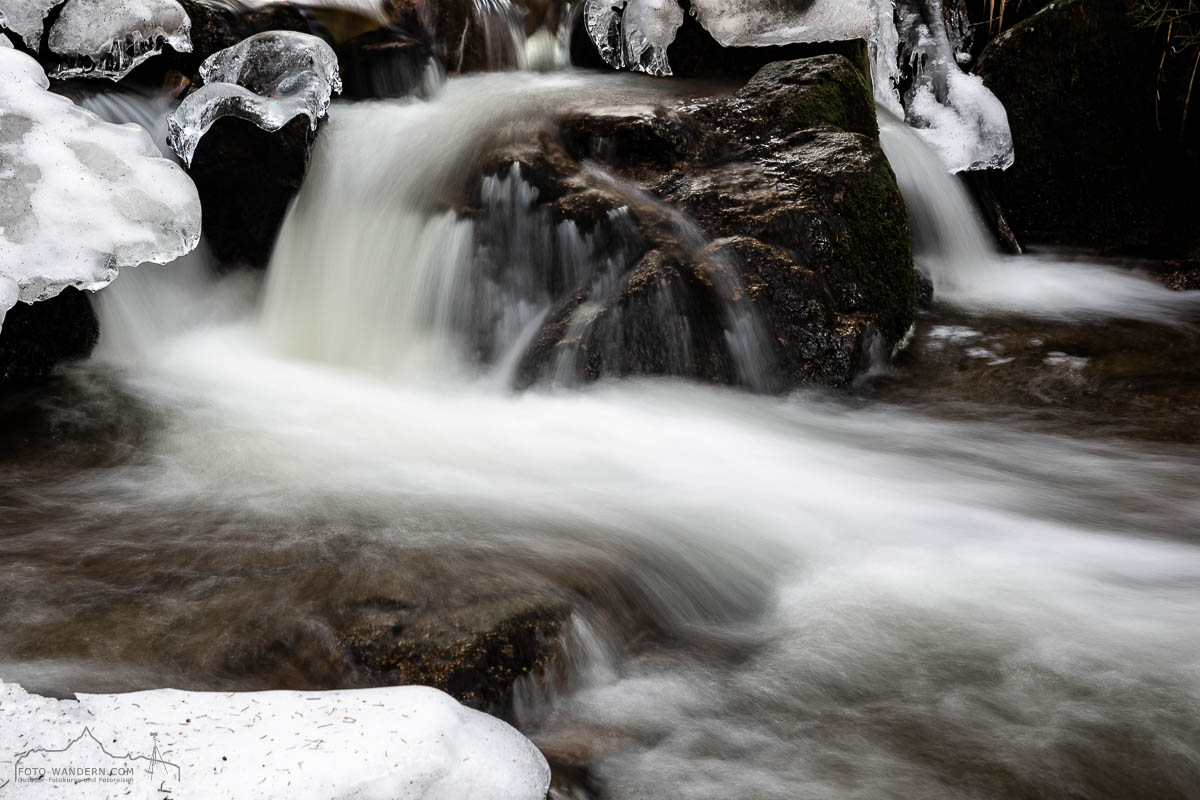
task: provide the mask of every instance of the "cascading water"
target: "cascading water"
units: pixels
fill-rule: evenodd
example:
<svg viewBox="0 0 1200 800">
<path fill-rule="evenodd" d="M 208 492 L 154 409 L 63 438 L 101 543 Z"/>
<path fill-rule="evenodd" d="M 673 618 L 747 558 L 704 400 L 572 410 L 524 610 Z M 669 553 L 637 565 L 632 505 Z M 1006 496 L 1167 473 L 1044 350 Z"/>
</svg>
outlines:
<svg viewBox="0 0 1200 800">
<path fill-rule="evenodd" d="M 553 109 L 582 100 L 619 99 L 629 87 L 626 76 L 597 81 L 570 74 L 542 77 L 516 72 L 455 79 L 434 102 L 336 108 L 316 150 L 310 173 L 281 231 L 270 269 L 264 303 L 264 329 L 271 345 L 289 354 L 411 379 L 443 378 L 478 371 L 481 365 L 501 364 L 513 371 L 537 324 L 563 297 L 580 291 L 588 298 L 606 294 L 642 254 L 629 244 L 637 235 L 618 210 L 604 231 L 585 234 L 571 221 L 556 223 L 532 209 L 533 190 L 515 174 L 484 179 L 481 191 L 486 221 L 474 222 L 451 209 L 465 201 L 467 171 L 485 144 L 530 132 Z M 770 376 L 763 336 L 742 293 L 731 284 L 721 293 L 730 299 L 724 313 L 728 343 L 741 381 L 751 387 L 768 388 Z M 602 175 L 629 203 L 661 216 L 673 213 L 642 193 Z M 675 307 L 670 291 L 662 291 L 659 321 L 669 332 L 686 326 L 685 309 Z M 560 353 L 551 377 L 568 384 L 577 380 L 574 349 Z M 678 217 L 673 225 L 681 242 L 698 252 L 705 242 L 692 224 Z M 736 269 L 714 264 L 709 276 L 719 287 L 738 280 Z M 672 364 L 687 363 L 686 335 L 667 335 L 668 347 L 678 343 L 679 353 L 667 354 Z M 477 239 L 491 242 L 490 261 L 479 258 Z M 584 321 L 594 307 L 585 301 L 575 316 Z M 611 340 L 621 332 L 613 329 L 600 338 Z"/>
<path fill-rule="evenodd" d="M 1162 285 L 1126 271 L 1090 263 L 1072 263 L 1054 255 L 1013 257 L 1000 254 L 964 185 L 946 171 L 944 165 L 915 132 L 885 109 L 879 108 L 881 144 L 895 172 L 911 218 L 918 266 L 932 280 L 936 299 L 976 312 L 1005 312 L 1046 317 L 1111 317 L 1152 321 L 1195 320 L 1200 313 L 1200 292 L 1173 292 Z"/>
<path fill-rule="evenodd" d="M 581 284 L 627 266 L 618 246 L 529 214 L 531 188 L 512 173 L 485 181 L 483 202 L 508 239 L 491 236 L 492 259 L 521 266 L 500 276 L 481 270 L 476 223 L 457 214 L 469 168 L 487 137 L 515 135 L 547 111 L 628 92 L 620 80 L 512 74 L 453 79 L 431 102 L 336 105 L 317 146 L 311 173 L 282 230 L 259 314 L 247 308 L 256 287 L 235 283 L 215 304 L 234 319 L 133 329 L 132 321 L 214 296 L 211 282 L 135 291 L 128 277 L 160 276 L 180 265 L 124 275 L 100 296 L 106 331 L 126 319 L 138 359 L 71 367 L 34 410 L 0 404 L 0 595 L 0 676 L 51 693 L 175 686 L 224 690 L 327 686 L 357 679 L 341 669 L 336 627 L 345 607 L 426 608 L 477 594 L 549 593 L 573 601 L 561 681 L 520 685 L 514 717 L 558 762 L 578 767 L 598 797 L 777 798 L 1189 798 L 1200 783 L 1198 751 L 1200 554 L 1190 533 L 1200 522 L 1195 448 L 1049 435 L 998 409 L 982 420 L 954 422 L 883 402 L 871 407 L 816 393 L 778 399 L 669 381 L 616 381 L 586 390 L 502 391 L 488 381 L 452 380 L 486 365 L 508 376 L 552 294 L 536 266 L 555 265 L 554 282 Z M 911 131 L 884 116 L 882 136 L 912 211 L 921 261 L 943 300 L 974 310 L 1066 315 L 1181 314 L 1191 301 L 1120 273 L 996 255 L 962 190 Z"/>
</svg>

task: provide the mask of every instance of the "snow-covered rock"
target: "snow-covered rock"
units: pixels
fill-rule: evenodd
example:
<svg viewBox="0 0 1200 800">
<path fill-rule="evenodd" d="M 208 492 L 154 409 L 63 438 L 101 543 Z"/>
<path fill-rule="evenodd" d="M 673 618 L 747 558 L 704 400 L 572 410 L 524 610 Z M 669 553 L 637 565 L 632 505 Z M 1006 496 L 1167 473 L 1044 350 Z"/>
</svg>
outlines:
<svg viewBox="0 0 1200 800">
<path fill-rule="evenodd" d="M 342 90 L 336 54 L 327 43 L 312 35 L 288 31 L 270 31 L 252 36 L 236 45 L 213 54 L 201 66 L 200 73 L 205 85 L 187 97 L 168 119 L 168 141 L 183 160 L 190 164 L 200 139 L 216 120 L 226 116 L 234 116 L 251 121 L 264 130 L 275 131 L 300 114 L 308 116 L 312 130 L 326 113 L 332 94 Z"/>
<path fill-rule="evenodd" d="M 81 76 L 119 80 L 140 64 L 161 52 L 163 45 L 169 45 L 178 52 L 190 52 L 192 48 L 190 35 L 191 19 L 177 0 L 68 0 L 48 36 L 48 48 L 63 61 L 51 71 L 51 77 L 62 78 Z"/>
<path fill-rule="evenodd" d="M 99 798 L 271 798 L 377 798 L 391 800 L 544 800 L 549 786 L 549 766 L 533 744 L 504 722 L 465 707 L 439 691 L 423 687 L 400 687 L 350 691 L 211 693 L 165 690 L 109 695 L 78 694 L 78 700 L 57 700 L 29 694 L 16 685 L 0 683 L 0 774 L 13 781 L 14 795 L 29 800 L 44 797 Z M 54 772 L 71 768 L 97 770 L 92 775 Z"/>
<path fill-rule="evenodd" d="M 135 125 L 112 125 L 47 89 L 49 82 L 41 67 L 30 57 L 13 49 L 0 49 L 0 313 L 7 311 L 17 299 L 30 303 L 54 296 L 68 285 L 95 291 L 113 281 L 120 266 L 135 266 L 144 262 L 166 263 L 194 248 L 199 240 L 201 209 L 194 185 L 178 165 L 162 157 L 144 129 Z"/>
<path fill-rule="evenodd" d="M 19 35 L 30 49 L 35 51 L 39 48 L 44 28 L 44 21 L 49 12 L 61 0 L 0 0 L 0 28 L 5 28 Z"/>
</svg>

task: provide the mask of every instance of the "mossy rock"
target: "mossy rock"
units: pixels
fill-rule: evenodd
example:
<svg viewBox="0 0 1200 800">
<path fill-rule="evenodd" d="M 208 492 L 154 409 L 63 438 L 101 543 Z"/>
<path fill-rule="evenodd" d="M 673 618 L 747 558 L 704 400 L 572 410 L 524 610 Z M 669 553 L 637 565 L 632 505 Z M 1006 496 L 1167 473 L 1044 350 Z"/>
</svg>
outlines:
<svg viewBox="0 0 1200 800">
<path fill-rule="evenodd" d="M 893 173 L 881 149 L 866 64 L 840 55 L 825 55 L 766 65 L 736 94 L 664 107 L 636 106 L 573 111 L 559 119 L 557 138 L 542 134 L 534 146 L 506 147 L 481 159 L 485 175 L 506 174 L 515 166 L 538 191 L 538 200 L 553 221 L 570 220 L 592 235 L 604 236 L 614 214 L 620 219 L 618 280 L 586 278 L 577 286 L 547 288 L 556 305 L 521 361 L 516 382 L 523 386 L 541 379 L 558 380 L 569 366 L 579 379 L 632 375 L 672 375 L 719 384 L 752 383 L 757 389 L 786 389 L 805 384 L 847 385 L 863 366 L 868 343 L 878 337 L 887 345 L 897 344 L 914 322 L 916 282 L 908 217 Z M 732 352 L 724 309 L 748 307 L 764 328 L 755 344 L 769 350 L 774 363 L 748 376 L 741 356 Z M 489 243 L 487 209 L 475 210 L 484 251 L 496 249 L 495 272 L 504 271 L 503 231 Z M 588 162 L 603 164 L 603 172 L 583 165 Z"/>
</svg>

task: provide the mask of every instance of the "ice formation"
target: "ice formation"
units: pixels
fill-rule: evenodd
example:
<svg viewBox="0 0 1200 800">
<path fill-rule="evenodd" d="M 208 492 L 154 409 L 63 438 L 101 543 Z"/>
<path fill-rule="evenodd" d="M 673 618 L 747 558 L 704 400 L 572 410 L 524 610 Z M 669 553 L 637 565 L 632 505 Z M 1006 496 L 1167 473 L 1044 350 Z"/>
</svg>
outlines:
<svg viewBox="0 0 1200 800">
<path fill-rule="evenodd" d="M 216 693 L 163 690 L 107 695 L 78 694 L 78 700 L 59 700 L 29 694 L 15 684 L 0 683 L 0 773 L 14 783 L 10 788 L 23 798 L 55 797 L 208 798 L 387 798 L 414 800 L 544 800 L 549 787 L 550 768 L 533 744 L 504 722 L 460 705 L 447 695 L 426 687 L 396 687 L 353 691 Z M 100 768 L 100 776 L 67 776 L 60 771 L 74 767 Z"/>
<path fill-rule="evenodd" d="M 607 63 L 617 68 L 625 68 L 654 75 L 665 76 L 672 74 L 667 55 L 667 49 L 673 41 L 684 20 L 683 11 L 675 0 L 586 0 L 584 8 L 584 21 L 589 34 Z"/>
<path fill-rule="evenodd" d="M 137 125 L 112 125 L 47 89 L 50 83 L 36 60 L 14 49 L 0 49 L 0 313 L 6 312 L 16 301 L 33 302 L 54 296 L 68 285 L 95 291 L 115 279 L 118 267 L 150 262 L 165 263 L 193 249 L 199 240 L 201 209 L 195 187 L 181 168 L 161 155 L 147 133 Z"/>
<path fill-rule="evenodd" d="M 178 52 L 191 52 L 190 19 L 183 7 L 174 0 L 68 0 L 49 34 L 48 48 L 61 58 L 61 63 L 51 71 L 51 77 L 62 78 L 81 76 L 119 80 L 143 62 L 161 52 L 163 45 L 169 45 Z"/>
<path fill-rule="evenodd" d="M 1013 146 L 1005 109 L 978 77 L 964 73 L 960 66 L 969 56 L 969 27 L 961 0 L 949 0 L 949 27 L 943 16 L 943 0 L 692 0 L 691 9 L 698 22 L 724 47 L 754 47 L 863 38 L 869 43 L 876 100 L 890 111 L 905 118 L 936 151 L 949 172 L 986 168 L 1006 168 L 1013 163 Z M 682 12 L 676 0 L 586 0 L 584 25 L 603 58 L 612 66 L 663 75 L 672 74 L 666 52 L 682 22 Z M 902 66 L 913 80 L 902 98 L 898 92 Z"/>
<path fill-rule="evenodd" d="M 903 99 L 906 120 L 936 153 L 949 171 L 992 168 L 1007 169 L 1014 161 L 1012 136 L 1003 104 L 985 87 L 981 77 L 964 73 L 958 64 L 962 53 L 952 44 L 943 13 L 942 0 L 898 0 L 897 13 L 901 59 L 912 71 L 912 82 Z"/>
<path fill-rule="evenodd" d="M 168 142 L 189 166 L 200 139 L 218 118 L 232 116 L 252 121 L 264 130 L 275 131 L 300 114 L 307 115 L 314 130 L 327 111 L 332 94 L 342 90 L 336 54 L 327 43 L 312 35 L 288 31 L 270 31 L 252 36 L 236 45 L 213 54 L 201 66 L 200 73 L 205 85 L 186 98 L 168 119 Z"/>
<path fill-rule="evenodd" d="M 39 48 L 44 28 L 44 21 L 50 10 L 60 2 L 60 0 L 0 0 L 0 29 L 6 29 L 20 36 L 28 47 L 35 52 Z"/>
<path fill-rule="evenodd" d="M 845 40 L 859 38 L 870 40 L 875 37 L 878 19 L 875 0 L 692 0 L 692 7 L 697 19 L 719 44 L 728 47 L 779 45 L 799 42 Z"/>
</svg>

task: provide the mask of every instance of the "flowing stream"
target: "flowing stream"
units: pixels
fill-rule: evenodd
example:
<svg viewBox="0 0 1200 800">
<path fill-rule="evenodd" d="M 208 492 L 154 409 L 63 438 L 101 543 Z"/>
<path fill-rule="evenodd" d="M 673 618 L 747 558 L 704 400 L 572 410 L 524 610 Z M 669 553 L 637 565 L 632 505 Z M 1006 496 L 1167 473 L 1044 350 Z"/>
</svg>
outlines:
<svg viewBox="0 0 1200 800">
<path fill-rule="evenodd" d="M 518 72 L 452 79 L 432 101 L 335 104 L 262 286 L 243 278 L 216 279 L 203 260 L 126 273 L 101 295 L 102 352 L 49 388 L 0 405 L 0 676 L 44 693 L 172 687 L 236 689 L 338 685 L 333 627 L 340 606 L 391 598 L 417 607 L 474 595 L 532 593 L 569 599 L 575 611 L 562 646 L 565 671 L 547 684 L 523 681 L 512 717 L 559 764 L 586 764 L 588 775 L 556 796 L 723 798 L 1188 798 L 1200 787 L 1200 542 L 1200 464 L 1195 446 L 1100 434 L 1065 436 L 1042 420 L 1000 409 L 964 420 L 927 403 L 803 391 L 783 398 L 654 379 L 512 392 L 504 376 L 545 306 L 537 291 L 477 283 L 470 223 L 445 210 L 485 135 L 517 135 L 563 104 L 641 102 L 660 85 L 646 79 Z M 1122 270 L 994 255 L 966 197 L 915 137 L 884 116 L 882 136 L 912 212 L 921 259 L 942 302 L 922 324 L 914 347 L 942 345 L 1017 315 L 1072 328 L 1112 317 L 1165 321 L 1168 332 L 1191 327 L 1197 302 Z M 524 227 L 585 263 L 595 256 L 577 230 Z M 469 333 L 485 323 L 487 348 L 472 346 Z M 520 185 L 494 186 L 498 198 L 519 195 Z"/>
</svg>

